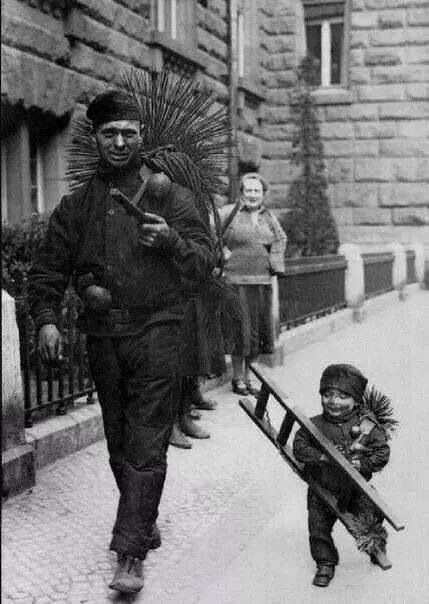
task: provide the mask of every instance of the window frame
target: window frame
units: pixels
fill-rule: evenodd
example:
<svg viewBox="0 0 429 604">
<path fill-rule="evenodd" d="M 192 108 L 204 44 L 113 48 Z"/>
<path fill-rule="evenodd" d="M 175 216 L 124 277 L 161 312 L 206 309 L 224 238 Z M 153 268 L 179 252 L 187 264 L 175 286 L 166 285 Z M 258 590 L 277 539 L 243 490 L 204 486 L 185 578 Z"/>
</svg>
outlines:
<svg viewBox="0 0 429 604">
<path fill-rule="evenodd" d="M 30 128 L 29 135 L 29 156 L 30 178 L 30 199 L 33 210 L 38 214 L 43 214 L 45 211 L 45 186 L 44 163 L 44 152 L 43 147 L 34 140 Z M 35 161 L 35 182 L 33 182 L 33 175 L 31 165 L 32 161 Z M 33 191 L 36 191 L 36 204 L 34 207 L 32 200 Z M 33 147 L 35 151 L 35 157 L 33 154 Z"/>
<path fill-rule="evenodd" d="M 304 16 L 304 26 L 306 54 L 308 49 L 307 40 L 307 25 L 317 24 L 321 23 L 321 64 L 320 69 L 321 83 L 318 87 L 319 90 L 330 91 L 341 89 L 343 90 L 349 88 L 349 50 L 350 28 L 350 4 L 349 0 L 337 0 L 344 5 L 343 17 L 322 18 L 316 18 L 306 19 L 305 14 L 305 6 L 312 6 L 333 4 L 335 0 L 303 0 Z M 340 77 L 340 82 L 333 84 L 326 84 L 326 73 L 324 77 L 324 70 L 323 57 L 326 56 L 326 47 L 324 52 L 324 38 L 326 35 L 327 28 L 323 29 L 323 24 L 329 24 L 329 34 L 331 29 L 330 23 L 343 23 L 343 35 L 341 56 Z M 331 51 L 331 47 L 330 45 L 328 55 L 330 65 Z M 331 72 L 329 79 L 331 79 Z"/>
<path fill-rule="evenodd" d="M 205 62 L 198 49 L 197 36 L 197 7 L 196 0 L 151 0 L 151 26 L 150 37 L 147 43 L 153 50 L 153 64 L 152 68 L 156 71 L 161 71 L 164 61 L 164 55 L 173 57 L 175 61 L 184 62 L 193 69 L 205 70 Z"/>
</svg>

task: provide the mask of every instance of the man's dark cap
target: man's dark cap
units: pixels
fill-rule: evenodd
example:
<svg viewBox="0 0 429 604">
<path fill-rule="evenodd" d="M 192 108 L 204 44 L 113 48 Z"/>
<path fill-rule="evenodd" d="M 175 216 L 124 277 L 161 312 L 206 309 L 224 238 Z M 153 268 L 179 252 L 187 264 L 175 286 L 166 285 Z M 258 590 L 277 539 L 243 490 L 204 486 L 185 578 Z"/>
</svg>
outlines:
<svg viewBox="0 0 429 604">
<path fill-rule="evenodd" d="M 368 381 L 366 377 L 354 366 L 346 364 L 333 364 L 326 367 L 321 376 L 319 392 L 323 394 L 324 390 L 331 388 L 335 388 L 353 397 L 358 402 L 360 402 L 365 391 Z"/>
<path fill-rule="evenodd" d="M 89 105 L 86 114 L 87 118 L 92 122 L 94 129 L 102 124 L 113 121 L 126 120 L 137 120 L 141 121 L 141 113 L 138 105 L 132 97 L 126 93 L 119 90 L 109 89 L 95 97 Z"/>
</svg>

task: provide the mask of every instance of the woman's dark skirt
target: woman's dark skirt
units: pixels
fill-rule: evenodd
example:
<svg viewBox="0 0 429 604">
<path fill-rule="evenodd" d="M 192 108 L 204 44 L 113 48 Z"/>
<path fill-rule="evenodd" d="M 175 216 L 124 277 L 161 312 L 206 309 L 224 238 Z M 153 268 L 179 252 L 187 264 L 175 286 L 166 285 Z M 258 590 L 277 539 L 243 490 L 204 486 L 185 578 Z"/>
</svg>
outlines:
<svg viewBox="0 0 429 604">
<path fill-rule="evenodd" d="M 182 376 L 207 377 L 219 376 L 226 371 L 225 358 L 225 348 L 221 324 L 221 309 L 218 303 L 207 296 L 196 296 L 191 298 L 187 306 L 182 327 L 181 348 L 181 361 L 180 372 Z"/>
<path fill-rule="evenodd" d="M 254 359 L 260 354 L 267 354 L 272 353 L 274 349 L 273 326 L 271 309 L 272 305 L 272 290 L 271 285 L 255 285 L 236 285 L 242 306 L 243 318 L 239 326 L 230 326 L 232 329 L 228 327 L 228 317 L 226 316 L 224 320 L 224 332 L 228 350 L 231 354 L 248 358 Z"/>
</svg>

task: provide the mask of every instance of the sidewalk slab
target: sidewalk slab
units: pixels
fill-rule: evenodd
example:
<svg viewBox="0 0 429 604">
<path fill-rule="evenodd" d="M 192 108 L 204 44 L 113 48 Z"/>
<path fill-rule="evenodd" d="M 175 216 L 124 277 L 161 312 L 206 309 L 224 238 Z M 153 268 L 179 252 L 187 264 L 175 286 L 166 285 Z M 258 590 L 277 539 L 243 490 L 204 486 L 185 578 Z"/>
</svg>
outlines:
<svg viewBox="0 0 429 604">
<path fill-rule="evenodd" d="M 429 590 L 427 569 L 429 532 L 429 460 L 425 427 L 429 422 L 427 358 L 429 354 L 429 292 L 420 292 L 403 303 L 391 305 L 360 324 L 353 324 L 288 356 L 284 367 L 270 370 L 270 375 L 308 417 L 320 411 L 318 384 L 323 367 L 332 362 L 349 362 L 360 367 L 370 380 L 392 397 L 400 427 L 392 442 L 392 462 L 374 481 L 381 494 L 407 526 L 400 534 L 390 530 L 389 551 L 394 570 L 385 572 L 375 567 L 360 553 L 340 525 L 334 531 L 342 562 L 328 591 L 316 590 L 311 584 L 314 568 L 307 546 L 305 486 L 282 459 L 276 450 L 242 411 L 228 384 L 210 393 L 220 403 L 215 411 L 203 412 L 201 423 L 211 434 L 210 440 L 194 441 L 191 451 L 169 448 L 167 478 L 158 521 L 164 542 L 161 548 L 150 553 L 145 563 L 145 589 L 133 602 L 147 604 L 275 604 L 285 602 L 341 604 L 352 602 L 359 604 L 421 604 Z M 123 601 L 107 588 L 116 559 L 107 549 L 119 495 L 109 468 L 105 441 L 100 441 L 41 468 L 34 488 L 5 502 L 3 509 L 2 572 L 4 602 L 50 602 L 97 604 Z M 277 421 L 275 410 L 270 406 L 272 421 Z"/>
</svg>

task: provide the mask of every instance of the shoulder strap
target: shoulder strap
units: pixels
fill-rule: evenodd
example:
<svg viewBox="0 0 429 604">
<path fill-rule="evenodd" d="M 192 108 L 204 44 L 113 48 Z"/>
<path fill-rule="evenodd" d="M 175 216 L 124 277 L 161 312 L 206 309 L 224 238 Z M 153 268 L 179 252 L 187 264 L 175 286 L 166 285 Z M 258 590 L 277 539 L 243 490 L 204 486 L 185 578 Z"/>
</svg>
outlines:
<svg viewBox="0 0 429 604">
<path fill-rule="evenodd" d="M 239 199 L 235 204 L 229 215 L 227 217 L 222 227 L 222 231 L 221 232 L 222 236 L 224 235 L 227 229 L 228 229 L 239 210 L 241 205 L 241 201 Z"/>
</svg>

